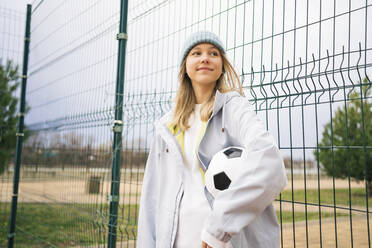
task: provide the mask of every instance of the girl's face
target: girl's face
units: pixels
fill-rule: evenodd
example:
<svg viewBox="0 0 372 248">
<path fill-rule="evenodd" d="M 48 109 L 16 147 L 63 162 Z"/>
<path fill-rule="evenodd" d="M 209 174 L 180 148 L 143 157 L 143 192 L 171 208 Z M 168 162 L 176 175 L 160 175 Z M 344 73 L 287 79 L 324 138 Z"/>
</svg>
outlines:
<svg viewBox="0 0 372 248">
<path fill-rule="evenodd" d="M 222 70 L 223 64 L 221 55 L 219 50 L 214 45 L 207 43 L 201 43 L 194 47 L 193 47 L 186 58 L 186 72 L 192 82 L 193 86 L 197 84 L 202 87 L 206 86 L 209 87 L 214 87 L 217 81 L 222 74 Z"/>
</svg>

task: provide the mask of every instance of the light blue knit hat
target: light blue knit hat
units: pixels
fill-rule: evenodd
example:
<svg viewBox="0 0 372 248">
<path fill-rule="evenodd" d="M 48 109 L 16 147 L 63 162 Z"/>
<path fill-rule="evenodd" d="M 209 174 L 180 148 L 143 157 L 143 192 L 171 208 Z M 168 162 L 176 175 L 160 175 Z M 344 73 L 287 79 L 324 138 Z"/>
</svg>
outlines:
<svg viewBox="0 0 372 248">
<path fill-rule="evenodd" d="M 190 35 L 184 43 L 183 47 L 180 54 L 179 62 L 179 66 L 180 68 L 183 62 L 183 61 L 186 57 L 191 49 L 198 44 L 203 43 L 209 43 L 215 45 L 219 50 L 221 52 L 225 55 L 225 49 L 223 44 L 217 35 L 211 32 L 207 31 L 199 31 Z"/>
</svg>

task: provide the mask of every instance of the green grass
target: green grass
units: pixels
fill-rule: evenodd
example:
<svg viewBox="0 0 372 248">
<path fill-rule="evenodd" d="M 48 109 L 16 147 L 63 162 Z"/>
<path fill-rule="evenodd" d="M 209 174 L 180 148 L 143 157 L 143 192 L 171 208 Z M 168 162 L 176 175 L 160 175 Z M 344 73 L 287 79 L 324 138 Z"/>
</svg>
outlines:
<svg viewBox="0 0 372 248">
<path fill-rule="evenodd" d="M 16 247 L 68 247 L 82 245 L 90 245 L 107 242 L 107 224 L 108 205 L 82 204 L 71 204 L 67 205 L 61 204 L 51 204 L 21 203 L 19 206 L 19 214 L 17 217 L 17 226 Z M 122 240 L 134 239 L 136 231 L 136 211 L 137 205 L 121 205 L 119 211 L 118 233 L 121 233 Z M 6 246 L 6 240 L 10 210 L 9 205 L 5 208 L 4 203 L 0 205 L 0 209 L 6 209 L 0 215 L 0 242 L 0 246 Z M 291 211 L 282 211 L 282 223 L 291 223 L 293 219 Z M 304 221 L 306 217 L 304 212 L 295 212 L 295 222 Z M 317 220 L 319 216 L 317 212 L 309 212 L 307 216 L 307 220 Z M 333 213 L 322 213 L 322 218 L 329 218 L 333 217 Z M 278 220 L 280 220 L 280 213 L 277 211 Z M 339 214 L 336 216 L 345 216 L 345 214 Z"/>
<path fill-rule="evenodd" d="M 20 248 L 25 247 L 68 247 L 82 245 L 89 245 L 107 242 L 107 228 L 109 209 L 109 205 L 83 204 L 49 204 L 27 203 L 21 203 L 18 208 L 16 238 L 15 246 Z M 119 209 L 118 228 L 118 240 L 126 240 L 134 239 L 136 232 L 136 216 L 138 212 L 138 205 L 121 205 Z M 5 247 L 7 240 L 8 225 L 10 213 L 10 208 L 2 206 L 5 203 L 0 203 L 0 209 L 6 209 L 0 213 L 0 247 Z"/>
<path fill-rule="evenodd" d="M 364 188 L 355 188 L 351 190 L 351 205 L 353 206 L 366 207 L 366 193 Z M 349 206 L 349 192 L 347 188 L 340 188 L 335 190 L 335 204 L 342 206 Z M 334 205 L 334 201 L 333 190 L 331 189 L 321 189 L 320 194 L 320 204 Z M 307 203 L 319 204 L 318 190 L 316 189 L 310 189 L 306 191 Z M 295 190 L 293 200 L 297 202 L 305 202 L 305 190 Z M 292 193 L 290 190 L 282 191 L 282 200 L 292 201 Z M 372 206 L 372 196 L 368 201 L 369 206 Z"/>
<path fill-rule="evenodd" d="M 16 247 L 22 248 L 27 247 L 33 248 L 40 247 L 63 247 L 84 246 L 107 243 L 107 227 L 109 208 L 108 204 L 52 204 L 30 203 L 20 203 L 18 208 L 17 223 Z M 138 213 L 138 205 L 121 205 L 119 209 L 118 230 L 119 240 L 133 240 L 137 231 L 136 222 L 136 217 Z M 10 204 L 0 203 L 0 247 L 5 247 L 7 243 L 7 239 L 8 225 L 10 213 Z M 319 216 L 318 212 L 308 212 L 307 216 L 302 212 L 295 212 L 294 218 L 296 223 L 307 220 L 318 220 Z M 293 217 L 291 211 L 282 211 L 282 223 L 293 223 Z M 308 199 L 317 199 L 317 190 L 308 190 Z M 295 192 L 295 200 L 300 201 L 304 198 L 303 191 L 299 190 Z M 322 219 L 334 217 L 333 213 L 322 212 Z M 283 198 L 291 200 L 291 192 L 284 191 Z M 327 197 L 329 194 L 328 190 L 322 190 L 321 197 Z M 343 216 L 347 216 L 347 214 L 337 213 L 337 217 Z M 280 221 L 280 213 L 277 211 L 278 220 Z M 360 197 L 358 195 L 352 197 Z"/>
<path fill-rule="evenodd" d="M 306 216 L 305 213 L 306 212 L 295 212 L 294 215 L 295 222 L 299 222 L 304 221 L 307 219 L 309 221 L 314 220 L 318 220 L 319 218 L 319 213 L 317 212 L 308 212 Z M 293 221 L 292 211 L 282 211 L 282 222 L 285 223 L 292 223 Z M 321 215 L 322 220 L 328 218 L 332 218 L 334 217 L 334 213 L 322 212 Z M 336 217 L 340 217 L 349 216 L 346 214 L 342 213 L 338 213 L 337 212 Z M 280 221 L 280 212 L 278 211 L 276 212 L 278 219 L 279 223 Z"/>
</svg>

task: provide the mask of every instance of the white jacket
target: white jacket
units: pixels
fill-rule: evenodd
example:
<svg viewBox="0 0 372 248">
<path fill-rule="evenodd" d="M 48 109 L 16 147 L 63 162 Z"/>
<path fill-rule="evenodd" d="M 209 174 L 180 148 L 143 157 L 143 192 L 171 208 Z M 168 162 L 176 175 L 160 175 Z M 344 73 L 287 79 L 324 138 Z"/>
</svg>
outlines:
<svg viewBox="0 0 372 248">
<path fill-rule="evenodd" d="M 213 209 L 207 218 L 201 237 L 211 236 L 225 242 L 230 241 L 234 248 L 272 248 L 279 247 L 279 227 L 272 203 L 287 183 L 286 175 L 282 158 L 271 134 L 265 129 L 264 125 L 257 117 L 252 106 L 245 97 L 241 96 L 236 92 L 221 93 L 217 90 L 212 114 L 198 148 L 198 155 L 204 171 L 208 168 L 209 163 L 214 154 L 226 147 L 231 146 L 245 147 L 248 153 L 247 166 L 242 168 L 239 178 L 232 182 L 229 188 L 219 193 L 214 200 L 205 187 L 205 194 Z M 170 112 L 157 121 L 154 138 L 146 166 L 142 189 L 138 226 L 137 248 L 173 248 L 177 230 L 179 208 L 183 193 L 182 175 L 184 168 L 182 153 L 183 145 L 183 133 L 167 125 L 172 113 Z"/>
</svg>

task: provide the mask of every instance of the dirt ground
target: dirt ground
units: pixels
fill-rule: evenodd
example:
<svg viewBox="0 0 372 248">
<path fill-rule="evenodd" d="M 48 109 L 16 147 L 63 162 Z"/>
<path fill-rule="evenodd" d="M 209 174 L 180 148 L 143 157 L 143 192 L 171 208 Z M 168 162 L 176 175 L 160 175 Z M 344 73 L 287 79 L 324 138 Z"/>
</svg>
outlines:
<svg viewBox="0 0 372 248">
<path fill-rule="evenodd" d="M 107 181 L 101 181 L 99 194 L 87 194 L 88 179 L 65 178 L 62 180 L 58 178 L 39 181 L 27 180 L 21 182 L 19 186 L 19 202 L 40 202 L 51 203 L 55 202 L 62 203 L 94 203 L 107 201 L 107 195 L 109 195 L 111 184 Z M 142 183 L 134 181 L 126 183 L 123 180 L 120 184 L 120 202 L 126 204 L 130 203 L 133 204 L 138 203 L 141 191 Z M 0 182 L 0 202 L 7 202 L 11 201 L 12 183 L 11 181 L 7 182 Z M 333 181 L 329 179 L 322 179 L 319 181 L 320 189 L 329 189 L 333 188 Z M 306 181 L 306 189 L 318 189 L 318 180 L 314 179 L 311 179 Z M 347 180 L 335 179 L 335 188 L 348 188 L 349 185 Z M 293 190 L 304 189 L 304 181 L 301 179 L 293 180 Z M 365 186 L 363 182 L 351 182 L 351 188 L 362 188 Z M 290 180 L 285 190 L 292 190 L 292 184 Z"/>
<path fill-rule="evenodd" d="M 309 221 L 307 227 L 305 222 L 296 223 L 294 229 L 292 223 L 284 224 L 282 233 L 283 237 L 283 247 L 290 248 L 297 247 L 302 248 L 304 247 L 317 248 L 322 246 L 326 248 L 331 247 L 347 248 L 350 247 L 360 248 L 368 247 L 368 236 L 367 220 L 365 216 L 362 215 L 358 216 L 354 216 L 351 222 L 349 217 L 337 218 L 336 225 L 334 219 L 330 218 L 322 221 L 321 228 L 318 220 L 313 221 Z M 372 219 L 370 216 L 369 221 L 370 231 L 372 231 Z M 336 236 L 337 238 L 337 245 L 336 242 Z M 337 230 L 337 235 L 335 231 L 335 230 Z"/>
<path fill-rule="evenodd" d="M 108 182 L 103 182 L 100 187 L 100 194 L 87 194 L 87 182 L 82 180 L 78 181 L 71 181 L 65 180 L 63 181 L 54 181 L 32 182 L 22 182 L 19 186 L 19 202 L 31 202 L 54 203 L 100 203 L 107 202 L 107 196 L 109 196 L 111 184 Z M 141 190 L 141 185 L 126 183 L 120 183 L 120 203 L 128 204 L 128 203 L 132 204 L 139 203 L 139 199 Z M 0 187 L 0 202 L 11 202 L 12 183 L 3 184 Z"/>
</svg>

